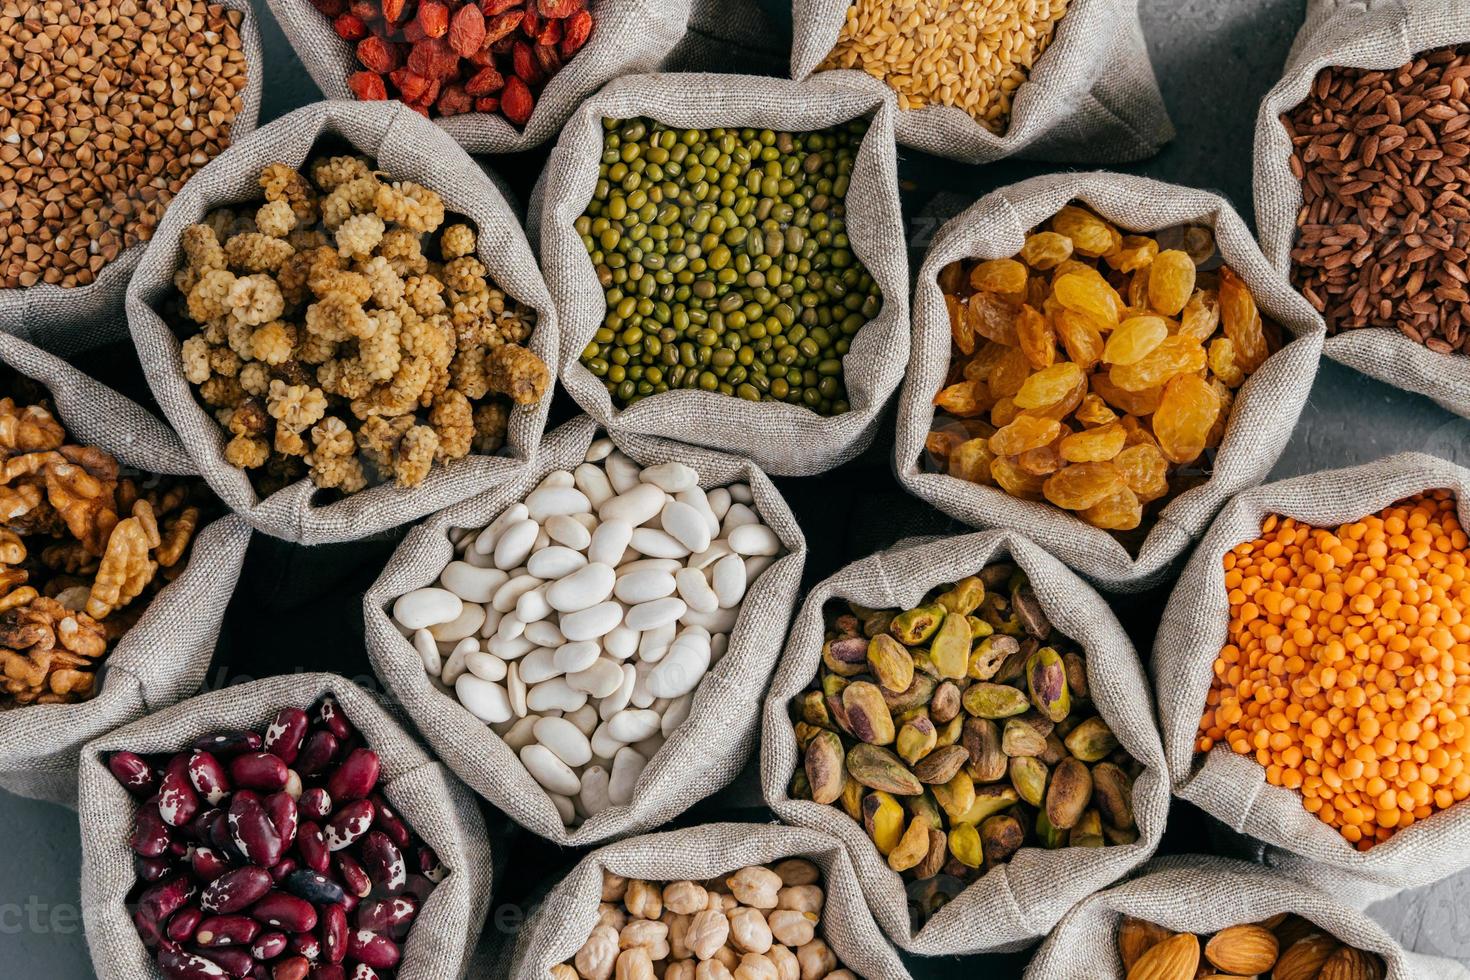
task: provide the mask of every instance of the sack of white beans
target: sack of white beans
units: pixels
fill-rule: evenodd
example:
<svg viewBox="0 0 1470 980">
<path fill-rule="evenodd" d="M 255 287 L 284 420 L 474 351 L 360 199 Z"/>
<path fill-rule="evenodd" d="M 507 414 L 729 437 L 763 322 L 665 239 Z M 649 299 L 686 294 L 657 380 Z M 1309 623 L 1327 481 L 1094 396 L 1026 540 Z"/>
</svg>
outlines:
<svg viewBox="0 0 1470 980">
<path fill-rule="evenodd" d="M 378 673 L 443 759 L 470 785 L 520 824 L 559 843 L 575 847 L 646 829 L 670 819 L 735 777 L 755 740 L 756 710 L 794 604 L 806 548 L 802 533 L 774 486 L 753 463 L 636 435 L 594 439 L 597 424 L 582 416 L 550 435 L 528 474 L 434 516 L 409 534 L 363 602 L 369 654 Z"/>
</svg>

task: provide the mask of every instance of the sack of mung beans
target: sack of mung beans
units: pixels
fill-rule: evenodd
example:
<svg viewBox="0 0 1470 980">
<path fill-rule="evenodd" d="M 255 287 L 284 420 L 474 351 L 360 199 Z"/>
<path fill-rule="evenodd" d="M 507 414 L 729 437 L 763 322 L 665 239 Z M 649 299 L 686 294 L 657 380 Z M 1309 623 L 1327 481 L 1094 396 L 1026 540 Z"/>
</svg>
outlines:
<svg viewBox="0 0 1470 980">
<path fill-rule="evenodd" d="M 994 2 L 964 5 L 930 0 L 794 0 L 791 77 L 802 80 L 827 69 L 843 70 L 843 82 L 888 93 L 887 75 L 900 79 L 895 127 L 899 143 L 977 165 L 1010 156 L 1068 162 L 1119 163 L 1151 156 L 1174 135 L 1145 47 L 1136 0 L 1053 0 L 1041 3 Z M 944 43 L 939 49 L 926 46 L 926 39 Z"/>
<path fill-rule="evenodd" d="M 1470 217 L 1470 202 L 1462 193 L 1470 152 L 1466 135 L 1470 112 L 1470 8 L 1455 0 L 1391 4 L 1310 0 L 1306 24 L 1296 38 L 1282 76 L 1262 101 L 1256 129 L 1254 187 L 1259 238 L 1268 261 L 1325 312 L 1331 334 L 1323 345 L 1325 354 L 1380 381 L 1426 395 L 1452 412 L 1470 417 L 1470 298 L 1463 226 Z"/>
<path fill-rule="evenodd" d="M 141 617 L 116 641 L 99 671 L 101 682 L 91 699 L 69 703 L 7 705 L 0 709 L 0 786 L 9 792 L 70 806 L 76 804 L 78 752 L 88 740 L 191 695 L 205 678 L 228 603 L 241 569 L 250 532 L 242 520 L 227 515 L 200 529 L 191 545 L 187 564 L 177 578 L 152 597 Z M 57 358 L 16 337 L 0 334 L 0 362 L 49 389 L 57 418 L 76 439 L 106 451 L 134 473 L 191 475 L 196 471 L 176 436 L 154 415 Z"/>
<path fill-rule="evenodd" d="M 567 125 L 537 188 L 529 222 L 562 326 L 561 379 L 580 406 L 613 433 L 655 435 L 745 455 L 773 475 L 813 475 L 853 458 L 871 443 L 883 408 L 901 380 L 908 349 L 907 250 L 898 194 L 891 97 L 822 80 L 803 83 L 738 75 L 663 74 L 619 78 L 585 103 Z M 682 186 L 681 206 L 662 201 L 662 188 L 643 179 L 649 166 Z M 626 160 L 606 165 L 606 143 L 626 141 Z M 599 168 L 620 178 L 610 184 Z"/>
<path fill-rule="evenodd" d="M 1470 472 L 1436 457 L 1403 453 L 1374 463 L 1271 483 L 1239 494 L 1221 511 L 1185 569 L 1166 606 L 1152 655 L 1164 744 L 1174 792 L 1259 845 L 1255 852 L 1265 863 L 1359 905 L 1443 878 L 1470 864 L 1470 808 L 1454 790 L 1453 759 L 1430 756 L 1464 741 L 1463 726 L 1429 700 L 1446 689 L 1433 677 L 1444 665 L 1424 644 L 1455 644 L 1450 632 L 1413 628 L 1427 591 L 1386 577 L 1380 605 L 1359 592 L 1376 566 L 1413 566 L 1415 555 L 1437 548 L 1436 568 L 1463 568 L 1464 538 L 1425 532 L 1423 516 L 1396 518 L 1407 527 L 1386 524 L 1381 511 L 1420 492 L 1447 491 L 1456 498 L 1460 527 L 1470 526 Z M 1298 608 L 1328 610 L 1348 597 L 1355 615 L 1343 622 L 1302 617 L 1293 636 L 1282 636 L 1282 617 L 1295 615 L 1278 601 L 1280 589 L 1260 590 L 1260 566 L 1241 567 L 1248 561 L 1269 561 L 1283 589 L 1304 591 Z M 1270 670 L 1281 712 L 1265 716 L 1248 707 L 1263 670 Z M 1365 614 L 1391 634 L 1384 644 L 1360 642 Z M 1375 844 L 1362 827 L 1390 829 Z M 1384 685 L 1372 679 L 1383 669 L 1396 674 Z M 1421 798 L 1409 793 L 1415 781 L 1431 792 Z M 1337 701 L 1366 708 L 1362 714 L 1333 706 Z M 1320 529 L 1326 538 L 1307 535 L 1301 524 Z M 1408 574 L 1438 578 L 1434 568 Z M 1298 524 L 1285 538 L 1286 518 Z M 1335 747 L 1334 724 L 1345 741 Z M 1354 654 L 1342 663 L 1343 645 Z"/>
<path fill-rule="evenodd" d="M 175 274 L 185 262 L 180 233 L 216 209 L 261 198 L 261 169 L 274 162 L 299 169 L 315 152 L 364 154 L 394 180 L 413 181 L 442 196 L 445 211 L 467 217 L 475 228 L 475 254 L 499 291 L 535 313 L 535 327 L 524 345 L 548 366 L 555 363 L 557 347 L 555 312 L 522 229 L 493 179 L 444 133 L 401 104 L 332 101 L 313 104 L 283 117 L 241 142 L 202 171 L 175 200 L 129 286 L 127 317 L 155 397 L 216 494 L 259 531 L 305 545 L 351 540 L 387 530 L 463 498 L 470 488 L 514 477 L 535 454 L 551 401 L 549 390 L 533 403 L 512 406 L 502 449 L 492 454 L 473 452 L 432 466 L 416 486 L 400 487 L 392 480 L 332 499 L 308 477 L 261 496 L 250 473 L 268 473 L 269 467 L 251 471 L 235 466 L 226 455 L 232 434 L 202 401 L 186 374 L 181 341 L 159 310 L 176 294 Z M 319 382 L 321 375 L 307 364 L 301 387 Z"/>
<path fill-rule="evenodd" d="M 1135 878 L 1084 899 L 1063 918 L 1035 954 L 1024 975 L 1027 980 L 1123 980 L 1126 974 L 1120 952 L 1119 931 L 1125 919 L 1139 920 L 1175 932 L 1207 936 L 1232 926 L 1268 922 L 1292 915 L 1306 922 L 1286 922 L 1287 935 L 1303 939 L 1318 932 L 1335 941 L 1312 958 L 1317 964 L 1339 943 L 1382 958 L 1386 980 L 1465 980 L 1466 969 L 1453 961 L 1405 951 L 1378 923 L 1329 894 L 1256 865 L 1207 856 L 1185 855 L 1158 859 L 1144 867 Z M 1213 951 L 1219 958 L 1273 956 L 1268 950 L 1219 947 Z M 1283 958 L 1290 947 L 1275 945 Z M 1275 975 L 1297 975 L 1278 968 Z"/>
<path fill-rule="evenodd" d="M 1041 176 L 992 192 L 942 227 L 927 253 L 915 291 L 913 346 L 899 401 L 895 462 L 899 479 L 909 490 L 959 520 L 978 527 L 1020 528 L 1079 573 L 1110 590 L 1138 591 L 1158 582 L 1201 533 L 1229 495 L 1263 480 L 1287 442 L 1312 385 L 1322 347 L 1322 319 L 1265 261 L 1242 220 L 1224 200 L 1210 193 L 1133 176 L 1096 172 Z M 1071 203 L 1080 202 L 1125 232 L 1151 233 L 1184 225 L 1208 228 L 1220 259 L 1247 288 L 1261 314 L 1283 327 L 1282 345 L 1234 393 L 1233 409 L 1218 450 L 1208 450 L 1170 480 L 1190 478 L 1193 482 L 1164 506 L 1141 543 L 1130 548 L 1112 534 L 1040 499 L 1021 499 L 996 487 L 971 482 L 927 468 L 926 439 L 936 421 L 935 399 L 951 368 L 952 336 L 950 317 L 939 277 L 949 264 L 964 259 L 999 259 L 1017 256 L 1028 235 Z M 1206 259 L 1205 270 L 1219 264 Z"/>
<path fill-rule="evenodd" d="M 812 589 L 800 608 L 763 708 L 760 779 L 765 800 L 785 822 L 831 834 L 845 842 L 868 902 L 880 926 L 899 947 L 923 955 L 958 955 L 1019 949 L 1048 931 L 1074 903 L 1129 873 L 1152 856 L 1162 836 L 1169 804 L 1167 777 L 1149 686 L 1136 652 L 1107 602 L 1061 563 L 1019 533 L 991 531 L 956 537 L 911 541 L 848 566 Z M 836 599 L 872 610 L 911 609 L 933 589 L 979 574 L 990 563 L 1012 563 L 1025 573 L 1043 616 L 1084 654 L 1087 697 L 1120 745 L 1142 769 L 1131 787 L 1131 806 L 1137 839 L 1097 848 L 1022 846 L 1007 862 L 991 868 L 936 910 L 924 898 L 924 881 L 909 883 L 891 868 L 862 824 L 835 806 L 792 797 L 789 784 L 804 764 L 791 717 L 792 700 L 809 687 L 825 659 L 826 605 Z M 918 927 L 910 909 L 915 905 L 930 917 Z M 1003 779 L 986 785 L 1006 791 L 1012 784 Z M 1026 645 L 1010 655 L 1029 656 Z M 992 670 L 974 676 L 998 676 Z"/>
</svg>

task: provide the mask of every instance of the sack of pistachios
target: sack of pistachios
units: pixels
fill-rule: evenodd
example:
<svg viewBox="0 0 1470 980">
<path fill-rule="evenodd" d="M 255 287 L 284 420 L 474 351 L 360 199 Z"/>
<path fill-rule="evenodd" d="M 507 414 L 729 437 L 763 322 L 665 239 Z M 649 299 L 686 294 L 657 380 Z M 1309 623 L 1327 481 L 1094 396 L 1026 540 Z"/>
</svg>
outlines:
<svg viewBox="0 0 1470 980">
<path fill-rule="evenodd" d="M 986 532 L 906 544 L 852 564 L 810 591 L 798 615 L 763 711 L 761 778 L 765 800 L 785 821 L 835 835 L 845 843 L 879 926 L 903 949 L 926 956 L 1016 950 L 1049 930 L 1073 903 L 1128 873 L 1151 856 L 1162 834 L 1170 798 L 1149 687 L 1132 645 L 1105 600 L 1038 546 L 1015 532 Z"/>
</svg>

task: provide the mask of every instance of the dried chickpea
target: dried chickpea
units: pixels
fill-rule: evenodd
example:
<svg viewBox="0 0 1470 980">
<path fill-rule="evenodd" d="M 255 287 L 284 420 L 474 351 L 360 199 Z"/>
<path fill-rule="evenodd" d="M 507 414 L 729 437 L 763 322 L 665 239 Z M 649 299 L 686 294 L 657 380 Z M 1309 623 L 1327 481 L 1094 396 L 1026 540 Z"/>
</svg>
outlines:
<svg viewBox="0 0 1470 980">
<path fill-rule="evenodd" d="M 679 881 L 665 886 L 662 897 L 664 907 L 674 912 L 687 915 L 692 914 L 706 907 L 708 894 L 703 887 L 691 881 Z"/>
<path fill-rule="evenodd" d="M 778 894 L 777 908 L 781 909 L 820 914 L 824 901 L 824 891 L 818 886 L 810 884 L 801 884 L 783 888 Z"/>
<path fill-rule="evenodd" d="M 778 910 L 771 911 L 767 919 L 770 931 L 775 941 L 783 945 L 799 947 L 815 938 L 816 916 L 792 910 Z"/>
<path fill-rule="evenodd" d="M 837 968 L 838 963 L 836 957 L 826 943 L 820 939 L 815 939 L 797 949 L 796 956 L 801 969 L 801 980 L 820 980 Z"/>
<path fill-rule="evenodd" d="M 742 904 L 759 909 L 772 909 L 776 907 L 778 894 L 783 884 L 781 877 L 769 868 L 751 866 L 744 868 L 732 876 L 728 880 L 732 894 Z"/>
<path fill-rule="evenodd" d="M 695 974 L 696 980 L 733 980 L 730 971 L 720 960 L 710 959 L 699 962 L 696 967 Z"/>
<path fill-rule="evenodd" d="M 588 939 L 574 957 L 573 964 L 579 976 L 586 980 L 607 980 L 613 973 L 619 953 L 618 940 L 618 933 L 610 927 L 601 925 L 594 928 Z"/>
<path fill-rule="evenodd" d="M 790 858 L 777 863 L 771 868 L 781 880 L 782 884 L 787 887 L 813 885 L 821 881 L 821 873 L 817 866 L 809 860 L 798 858 Z"/>
<path fill-rule="evenodd" d="M 661 889 L 656 885 L 642 880 L 633 880 L 628 882 L 627 888 L 623 901 L 630 916 L 647 919 L 657 919 L 661 915 L 662 909 Z"/>
<path fill-rule="evenodd" d="M 668 957 L 670 950 L 668 938 L 669 932 L 668 926 L 660 921 L 642 919 L 629 922 L 619 933 L 619 944 L 622 949 L 641 947 L 647 950 L 651 959 L 660 960 Z"/>
<path fill-rule="evenodd" d="M 635 947 L 624 951 L 618 955 L 615 966 L 615 980 L 654 980 L 655 976 L 651 959 L 647 950 L 642 947 Z"/>
<path fill-rule="evenodd" d="M 779 975 L 776 966 L 767 956 L 752 952 L 743 955 L 739 964 L 733 972 L 734 980 L 779 980 Z"/>
<path fill-rule="evenodd" d="M 745 952 L 763 953 L 770 948 L 773 938 L 771 929 L 764 915 L 756 908 L 742 907 L 729 914 L 730 930 L 730 941 L 736 949 Z"/>
</svg>

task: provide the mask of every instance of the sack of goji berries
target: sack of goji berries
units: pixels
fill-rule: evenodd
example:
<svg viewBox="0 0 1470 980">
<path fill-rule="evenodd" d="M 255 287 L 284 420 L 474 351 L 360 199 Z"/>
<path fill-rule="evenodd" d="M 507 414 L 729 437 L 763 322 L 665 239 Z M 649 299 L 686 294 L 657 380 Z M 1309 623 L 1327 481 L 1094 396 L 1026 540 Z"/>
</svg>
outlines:
<svg viewBox="0 0 1470 980">
<path fill-rule="evenodd" d="M 53 536 L 34 534 L 37 513 L 44 507 L 55 519 L 67 487 L 58 479 L 36 511 L 18 513 L 10 507 L 25 494 L 27 475 L 19 475 L 2 488 L 8 500 L 6 527 L 6 612 L 0 615 L 0 640 L 6 659 L 0 691 L 0 787 L 17 794 L 71 806 L 76 804 L 78 752 L 85 742 L 130 721 L 190 696 L 204 679 L 251 534 L 242 519 L 228 515 L 204 525 L 167 572 L 173 578 L 155 594 L 136 600 L 147 605 L 100 661 L 89 697 L 78 700 L 62 697 L 51 673 L 70 666 L 78 620 L 59 608 L 15 604 L 22 583 L 51 596 L 48 583 L 60 587 L 89 579 L 76 577 L 96 561 L 81 555 L 82 564 L 52 568 L 46 551 L 16 556 L 10 549 Z M 152 413 L 53 356 L 16 337 L 0 334 L 0 363 L 48 390 L 56 418 L 75 442 L 93 446 L 115 459 L 125 480 L 146 490 L 156 476 L 192 476 L 196 471 L 176 436 Z M 26 446 L 16 446 L 13 413 L 4 428 L 7 459 L 18 463 Z M 104 630 L 133 614 L 126 606 L 98 620 Z M 52 547 L 66 549 L 71 535 L 57 530 Z M 178 517 L 171 511 L 157 520 L 166 531 Z M 24 407 L 25 397 L 9 389 L 2 394 Z M 13 573 L 20 557 L 28 570 L 17 580 Z M 60 448 L 78 459 L 84 458 L 75 445 Z M 69 513 L 71 520 L 86 523 L 86 515 Z M 94 462 L 98 477 L 106 482 L 107 474 Z"/>
<path fill-rule="evenodd" d="M 834 835 L 845 843 L 869 905 L 881 928 L 901 949 L 921 955 L 963 955 L 1020 949 L 1051 929 L 1074 903 L 1124 876 L 1150 858 L 1161 841 L 1169 805 L 1168 780 L 1148 683 L 1134 648 L 1106 600 L 1053 557 L 1017 532 L 987 531 L 962 536 L 911 540 L 845 567 L 809 591 L 798 613 L 762 710 L 761 781 L 765 802 L 786 822 Z M 1131 814 L 1137 839 L 1096 848 L 1021 846 L 1008 861 L 989 867 L 967 885 L 946 871 L 925 881 L 909 881 L 893 870 L 864 826 L 841 807 L 792 797 L 792 775 L 805 770 L 791 707 L 823 668 L 829 603 L 838 600 L 871 610 L 911 609 L 933 590 L 982 573 L 991 564 L 1005 564 L 1026 575 L 1050 637 L 1060 634 L 1082 652 L 1087 691 L 1077 686 L 1079 703 L 1084 694 L 1121 747 L 1141 769 L 1131 787 Z M 984 783 L 966 772 L 976 791 L 987 785 L 1018 798 L 1007 775 Z M 1011 617 L 1013 593 L 1000 586 Z M 1018 644 L 1012 654 L 1027 660 L 1027 648 Z M 1041 644 L 1029 635 L 1024 638 L 1033 653 Z M 1036 840 L 1027 827 L 1026 841 Z"/>
<path fill-rule="evenodd" d="M 1320 317 L 1265 261 L 1244 223 L 1224 200 L 1211 193 L 1127 175 L 1098 172 L 1043 175 L 993 192 L 941 228 L 928 251 L 916 285 L 911 359 L 899 400 L 895 463 L 900 481 L 913 493 L 968 525 L 1020 529 L 1081 574 L 1110 591 L 1141 591 L 1160 581 L 1197 538 L 1230 495 L 1263 480 L 1286 445 L 1311 388 L 1320 356 L 1324 328 Z M 1148 233 L 1185 226 L 1201 227 L 1214 246 L 1196 260 L 1205 271 L 1224 263 L 1248 289 L 1260 314 L 1282 327 L 1282 345 L 1238 387 L 1218 449 L 1205 449 L 1195 461 L 1169 477 L 1171 497 L 1161 510 L 1148 509 L 1127 541 L 1043 500 L 1039 478 L 1031 500 L 934 469 L 926 440 L 937 423 L 935 400 L 950 375 L 954 346 L 951 318 L 939 277 L 950 264 L 964 259 L 999 259 L 1017 256 L 1030 231 L 1039 229 L 1070 202 L 1082 203 L 1124 232 Z M 1101 375 L 1089 379 L 1095 394 Z M 988 422 L 994 415 L 983 414 L 973 421 Z"/>
<path fill-rule="evenodd" d="M 873 0 L 794 0 L 790 76 L 799 80 L 830 69 L 841 71 L 844 83 L 899 95 L 895 129 L 901 144 L 975 165 L 1011 156 L 1064 162 L 1121 163 L 1151 156 L 1175 136 L 1145 46 L 1136 0 L 1079 0 L 980 7 Z M 925 9 L 966 7 L 943 22 L 925 21 Z"/>
<path fill-rule="evenodd" d="M 1398 4 L 1308 0 L 1306 21 L 1290 52 L 1280 81 L 1264 96 L 1258 116 L 1254 152 L 1254 194 L 1259 241 L 1269 262 L 1326 313 L 1330 332 L 1323 353 L 1371 377 L 1429 397 L 1448 410 L 1470 418 L 1470 276 L 1461 229 L 1470 216 L 1462 179 L 1469 154 L 1464 127 L 1470 66 L 1470 8 L 1458 0 L 1427 0 Z"/>
<path fill-rule="evenodd" d="M 691 0 L 652 4 L 636 0 L 497 0 L 407 0 L 267 0 L 304 66 L 328 99 L 403 99 L 428 115 L 470 153 L 509 153 L 530 149 L 555 136 L 580 103 L 610 79 L 656 68 L 684 34 Z"/>
<path fill-rule="evenodd" d="M 1279 956 L 1274 976 L 1298 976 L 1285 956 L 1291 947 L 1280 941 L 1283 936 L 1295 942 L 1320 934 L 1334 940 L 1310 960 L 1318 965 L 1340 944 L 1380 957 L 1387 972 L 1370 974 L 1390 980 L 1464 980 L 1470 973 L 1453 961 L 1407 951 L 1369 916 L 1308 885 L 1286 879 L 1261 866 L 1208 856 L 1186 855 L 1155 859 L 1130 880 L 1084 899 L 1063 918 L 1034 955 L 1024 974 L 1026 980 L 1123 980 L 1127 973 L 1120 955 L 1119 928 L 1126 917 L 1176 932 L 1190 932 L 1204 938 L 1232 926 L 1281 921 L 1274 955 L 1268 945 L 1262 953 Z M 1221 947 L 1216 956 L 1236 955 Z"/>
<path fill-rule="evenodd" d="M 265 679 L 208 693 L 129 724 L 92 741 L 84 748 L 80 779 L 79 813 L 83 828 L 82 887 L 83 920 L 94 966 L 102 980 L 152 980 L 158 976 L 153 954 L 141 940 L 127 901 L 138 882 L 130 840 L 139 803 L 108 769 L 107 758 L 117 752 L 167 756 L 189 748 L 196 739 L 229 732 L 263 732 L 283 707 L 308 710 L 327 697 L 379 759 L 377 789 L 409 827 L 433 852 L 445 873 L 418 908 L 393 975 L 408 980 L 452 980 L 465 976 L 491 897 L 491 853 L 478 804 L 473 795 L 417 742 L 391 706 L 338 675 L 306 673 Z"/>
<path fill-rule="evenodd" d="M 898 194 L 891 97 L 822 80 L 798 83 L 780 79 L 714 74 L 657 74 L 619 78 L 586 102 L 569 122 L 539 181 L 528 220 L 562 327 L 561 382 L 584 410 L 613 433 L 653 435 L 741 454 L 777 476 L 814 475 L 855 457 L 872 442 L 884 407 L 900 382 L 908 351 L 907 247 Z M 735 249 L 695 230 L 721 217 L 713 200 L 682 209 L 665 203 L 664 219 L 713 244 L 691 288 L 659 284 L 671 271 L 640 263 L 630 268 L 645 281 L 613 286 L 620 273 L 594 265 L 587 244 L 626 249 L 619 226 L 608 230 L 609 246 L 577 230 L 596 194 L 609 192 L 598 170 L 606 158 L 605 140 L 621 138 L 604 121 L 640 119 L 690 131 L 720 129 L 732 143 L 747 126 L 771 141 L 765 166 L 803 175 L 808 161 L 830 171 L 833 139 L 826 132 L 812 151 L 795 145 L 795 136 L 866 121 L 850 173 L 832 178 L 828 193 L 811 190 L 830 204 L 822 214 L 777 201 L 782 181 L 760 175 L 746 146 L 725 154 L 714 140 L 703 153 L 710 159 L 704 193 L 719 179 L 761 185 L 746 208 L 765 208 L 763 234 L 732 227 Z M 660 361 L 646 366 L 667 390 L 613 399 L 613 366 L 622 371 L 620 356 L 652 358 L 651 344 L 669 336 Z M 616 332 L 607 326 L 638 315 L 638 295 L 620 296 L 625 288 L 651 298 L 648 320 Z M 589 345 L 600 336 L 606 343 L 600 377 L 584 361 Z M 824 229 L 831 213 L 844 213 L 849 249 Z M 775 133 L 791 134 L 792 149 L 779 149 Z M 845 195 L 834 189 L 843 175 L 851 177 Z M 792 212 L 787 223 L 773 216 L 778 206 Z M 828 414 L 818 414 L 823 399 L 833 403 Z"/>
<path fill-rule="evenodd" d="M 276 120 L 210 164 L 175 200 L 128 289 L 128 320 L 154 395 L 214 492 L 259 531 L 305 545 L 350 540 L 382 532 L 464 498 L 468 488 L 514 478 L 537 449 L 549 407 L 557 347 L 555 312 L 520 224 L 490 177 L 443 132 L 400 103 L 367 103 L 319 102 Z M 418 228 L 395 223 L 388 233 L 369 207 L 340 224 L 360 223 L 379 254 L 357 268 L 376 267 L 386 280 L 376 285 L 343 267 L 321 281 L 346 283 L 339 294 L 303 291 L 292 300 L 293 322 L 273 320 L 271 353 L 260 353 L 261 330 L 224 342 L 196 318 L 196 288 L 185 306 L 177 281 L 192 272 L 182 238 L 195 223 L 218 220 L 219 209 L 262 199 L 262 170 L 275 163 L 300 182 L 299 194 L 316 195 L 305 178 L 293 174 L 311 158 L 337 154 L 364 154 L 395 183 L 378 185 L 407 219 L 419 206 L 444 237 L 472 226 L 455 241 L 458 263 L 473 262 L 484 312 L 470 307 L 462 330 L 459 306 L 477 295 L 448 288 L 428 271 L 430 257 L 420 253 Z M 314 195 L 298 229 L 301 256 L 286 240 L 246 231 L 230 238 L 288 255 L 276 272 L 227 281 L 255 283 L 281 309 L 281 285 L 318 273 L 294 266 L 298 260 L 333 249 L 316 224 Z M 350 334 L 320 332 L 372 324 L 359 300 L 393 309 L 398 309 L 385 330 L 389 370 L 367 375 L 369 329 Z M 484 384 L 493 354 L 515 353 L 538 370 L 526 397 L 508 403 L 519 376 L 508 374 L 500 389 Z M 463 416 L 439 427 L 440 394 L 459 403 Z M 272 310 L 235 308 L 217 323 L 238 325 Z M 327 346 L 337 353 L 308 352 L 318 339 L 353 337 Z M 353 394 L 345 385 L 363 376 L 383 379 Z M 306 412 L 293 434 L 282 429 L 292 411 Z M 233 221 L 253 229 L 255 202 Z M 500 327 L 511 316 L 524 336 L 509 337 Z M 235 455 L 242 442 L 261 451 L 254 459 Z M 339 382 L 327 403 L 323 394 L 331 370 Z M 436 349 L 455 359 L 448 367 L 434 365 Z M 207 357 L 202 377 L 195 373 L 199 344 Z M 421 431 L 435 434 L 411 446 L 409 436 Z M 402 279 L 391 263 L 412 260 Z M 386 289 L 395 296 L 365 295 L 370 288 Z M 243 249 L 230 268 L 252 260 Z M 280 419 L 270 443 L 270 419 Z M 324 460 L 344 468 L 319 469 Z"/>
<path fill-rule="evenodd" d="M 1360 643 L 1351 622 L 1335 627 L 1344 637 L 1322 634 L 1310 614 L 1301 621 L 1314 638 L 1296 657 L 1269 657 L 1261 664 L 1239 662 L 1248 654 L 1238 636 L 1243 617 L 1259 617 L 1268 639 L 1290 611 L 1263 605 L 1275 592 L 1246 609 L 1256 575 L 1236 586 L 1236 564 L 1289 546 L 1280 537 L 1283 518 L 1330 533 L 1351 522 L 1377 525 L 1380 511 L 1421 492 L 1448 491 L 1456 497 L 1460 527 L 1470 526 L 1470 471 L 1431 456 L 1405 453 L 1365 465 L 1284 480 L 1240 493 L 1221 511 L 1184 570 L 1166 606 L 1152 656 L 1160 717 L 1173 792 L 1262 846 L 1257 856 L 1283 873 L 1309 881 L 1347 902 L 1364 905 L 1402 889 L 1429 884 L 1470 865 L 1470 805 L 1424 806 L 1412 823 L 1362 851 L 1344 836 L 1360 825 L 1345 816 L 1355 795 L 1375 822 L 1384 803 L 1382 828 L 1400 825 L 1402 799 L 1417 807 L 1404 779 L 1404 797 L 1398 797 L 1399 768 L 1430 766 L 1428 741 L 1374 742 L 1374 752 L 1358 766 L 1383 764 L 1381 795 L 1367 802 L 1353 786 L 1327 800 L 1285 787 L 1319 780 L 1327 759 L 1307 759 L 1304 772 L 1290 772 L 1294 746 L 1299 764 L 1305 741 L 1333 734 L 1328 697 L 1292 708 L 1301 699 L 1312 699 L 1348 671 L 1332 653 L 1345 642 L 1358 651 L 1365 671 L 1341 688 L 1343 703 L 1380 697 L 1415 697 L 1430 676 L 1423 706 L 1432 716 L 1436 707 L 1429 697 L 1446 689 L 1424 671 L 1438 673 L 1437 657 L 1412 652 L 1438 636 L 1408 627 L 1389 652 L 1404 663 L 1385 686 L 1373 681 L 1385 652 Z M 1355 558 L 1352 549 L 1297 536 L 1305 550 L 1295 559 L 1274 561 L 1276 581 L 1303 584 L 1302 610 L 1322 606 L 1318 588 L 1356 589 L 1357 568 L 1413 562 L 1410 538 L 1389 536 L 1383 558 Z M 1269 676 L 1273 699 L 1280 698 L 1286 727 L 1261 716 L 1260 735 L 1225 713 L 1268 690 L 1254 682 L 1258 674 Z M 1358 740 L 1390 725 L 1378 715 L 1364 728 L 1342 729 L 1344 737 Z M 1206 725 L 1229 728 L 1205 754 L 1197 751 Z M 1408 623 L 1422 600 L 1406 589 L 1398 622 Z M 1342 831 L 1322 819 L 1322 807 L 1336 819 L 1334 800 L 1344 809 Z M 1460 555 L 1466 548 L 1462 531 L 1457 539 L 1437 543 Z M 1232 748 L 1237 728 L 1244 755 Z M 1397 746 L 1404 745 L 1407 757 L 1399 762 Z M 1394 753 L 1390 772 L 1384 748 Z M 1265 537 L 1265 551 L 1251 543 Z"/>
</svg>

